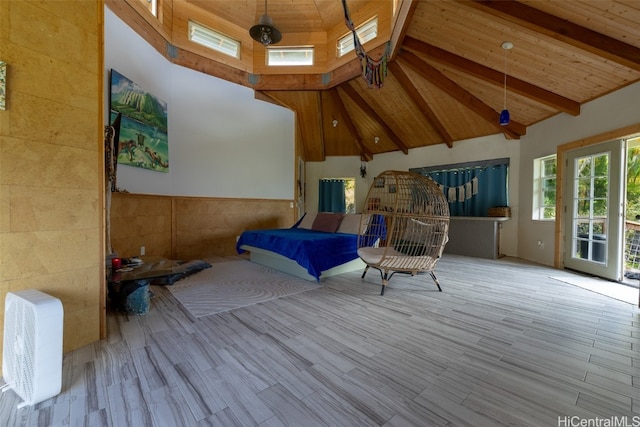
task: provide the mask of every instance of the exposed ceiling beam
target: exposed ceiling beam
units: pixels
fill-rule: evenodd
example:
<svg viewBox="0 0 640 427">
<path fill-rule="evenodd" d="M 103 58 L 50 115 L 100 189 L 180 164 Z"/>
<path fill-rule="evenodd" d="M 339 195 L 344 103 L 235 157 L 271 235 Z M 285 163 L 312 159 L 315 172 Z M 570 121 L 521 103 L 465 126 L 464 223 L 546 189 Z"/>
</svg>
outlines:
<svg viewBox="0 0 640 427">
<path fill-rule="evenodd" d="M 501 86 L 504 84 L 504 74 L 500 72 L 472 61 L 411 37 L 406 37 L 403 43 L 403 47 L 426 55 L 430 59 L 446 65 L 474 76 L 484 81 Z M 558 110 L 577 117 L 580 113 L 580 103 L 564 97 L 555 93 L 531 84 L 511 76 L 507 76 L 507 85 L 509 90 Z"/>
<path fill-rule="evenodd" d="M 297 122 L 299 122 L 300 134 L 302 139 L 302 143 L 305 148 L 305 153 L 309 153 L 309 160 L 319 158 L 323 161 L 326 160 L 326 145 L 324 139 L 324 129 L 322 125 L 322 99 L 319 91 L 302 92 L 311 98 L 310 107 L 296 110 L 297 118 Z M 313 153 L 319 153 L 318 157 L 314 156 Z M 319 138 L 313 137 L 319 134 Z"/>
<path fill-rule="evenodd" d="M 319 143 L 321 147 L 323 160 L 326 159 L 326 150 L 325 133 L 323 123 L 323 115 L 322 100 L 322 96 L 320 91 L 312 91 L 315 95 L 316 112 L 315 117 L 317 131 Z M 303 141 L 303 145 L 307 145 L 314 142 Z M 304 143 L 307 142 L 307 144 Z"/>
<path fill-rule="evenodd" d="M 640 71 L 640 49 L 634 46 L 552 15 L 516 1 L 459 0 L 465 4 L 492 15 L 543 34 L 632 69 Z"/>
<path fill-rule="evenodd" d="M 420 110 L 425 118 L 436 130 L 442 139 L 450 149 L 453 145 L 453 139 L 444 126 L 435 114 L 426 101 L 419 93 L 417 89 L 396 61 L 389 63 L 389 67 L 394 77 L 402 87 L 405 92 L 412 100 Z"/>
<path fill-rule="evenodd" d="M 391 140 L 404 154 L 408 154 L 408 148 L 387 124 L 366 101 L 349 83 L 339 86 L 357 105 L 364 113 L 380 124 Z"/>
<path fill-rule="evenodd" d="M 296 109 L 279 99 L 278 99 L 268 92 L 258 91 L 254 91 L 254 99 L 259 100 L 283 107 L 292 110 Z"/>
<path fill-rule="evenodd" d="M 362 137 L 353 123 L 348 112 L 341 99 L 336 88 L 333 88 L 328 91 L 333 103 L 334 108 L 336 108 L 350 134 L 352 135 L 357 146 L 359 147 L 362 159 L 369 161 L 373 159 L 373 155 L 370 150 L 368 150 L 362 141 Z"/>
<path fill-rule="evenodd" d="M 501 132 L 508 138 L 518 139 L 526 133 L 526 127 L 522 124 L 512 120 L 508 126 L 500 126 L 499 121 L 499 113 L 452 80 L 445 76 L 438 70 L 416 55 L 408 51 L 402 51 L 398 57 L 399 62 L 407 65 L 431 83 L 435 85 L 471 110 L 479 115 Z"/>
<path fill-rule="evenodd" d="M 354 58 L 344 65 L 337 68 L 330 73 L 330 82 L 329 87 L 335 87 L 341 84 L 359 76 L 362 76 L 362 62 L 353 52 Z M 373 58 L 381 58 L 386 49 L 386 43 L 366 53 Z"/>
<path fill-rule="evenodd" d="M 297 131 L 296 137 L 301 143 L 304 153 L 306 161 L 324 161 L 326 157 L 322 123 L 321 94 L 317 91 L 255 91 L 254 98 L 268 101 L 272 102 L 289 109 L 293 111 L 296 115 Z"/>
<path fill-rule="evenodd" d="M 391 48 L 390 60 L 395 58 L 398 54 L 413 16 L 418 5 L 418 0 L 403 0 L 396 14 L 396 20 L 393 26 L 390 40 Z"/>
<path fill-rule="evenodd" d="M 248 80 L 246 85 L 256 90 L 272 90 L 276 91 L 299 90 L 319 90 L 326 89 L 327 85 L 322 82 L 322 75 L 317 74 L 248 74 Z"/>
</svg>

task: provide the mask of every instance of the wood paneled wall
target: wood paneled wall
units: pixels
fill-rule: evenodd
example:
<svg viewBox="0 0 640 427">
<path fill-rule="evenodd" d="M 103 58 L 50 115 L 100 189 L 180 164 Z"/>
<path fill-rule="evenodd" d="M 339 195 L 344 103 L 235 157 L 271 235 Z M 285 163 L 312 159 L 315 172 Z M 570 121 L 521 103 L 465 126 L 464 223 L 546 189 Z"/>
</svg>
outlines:
<svg viewBox="0 0 640 427">
<path fill-rule="evenodd" d="M 4 302 L 7 291 L 38 289 L 60 299 L 64 309 L 64 351 L 75 349 L 99 339 L 104 329 L 104 294 L 103 159 L 103 1 L 13 1 L 0 1 L 0 59 L 8 64 L 5 112 L 0 110 L 0 313 L 4 313 Z M 3 319 L 0 315 L 0 344 L 2 344 Z"/>
<path fill-rule="evenodd" d="M 145 247 L 145 254 L 149 256 L 159 256 L 171 259 L 172 253 L 172 197 L 162 196 L 143 195 L 124 193 L 113 193 L 111 209 L 111 243 L 113 250 L 123 257 L 139 256 L 141 246 Z"/>
<path fill-rule="evenodd" d="M 172 259 L 200 259 L 218 256 L 228 256 L 236 254 L 236 239 L 243 230 L 291 227 L 295 222 L 294 210 L 291 206 L 292 200 L 211 198 L 132 194 L 130 193 L 114 193 L 112 198 L 111 217 L 111 232 L 113 249 L 120 255 L 126 257 L 139 255 L 141 246 L 145 246 L 146 256 L 160 256 Z"/>
</svg>

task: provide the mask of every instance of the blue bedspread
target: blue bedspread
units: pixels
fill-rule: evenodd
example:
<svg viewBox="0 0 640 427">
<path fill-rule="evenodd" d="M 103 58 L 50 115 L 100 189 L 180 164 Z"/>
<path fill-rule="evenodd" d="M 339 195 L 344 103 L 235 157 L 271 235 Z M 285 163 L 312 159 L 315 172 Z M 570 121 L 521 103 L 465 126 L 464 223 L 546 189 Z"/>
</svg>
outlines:
<svg viewBox="0 0 640 427">
<path fill-rule="evenodd" d="M 241 235 L 236 246 L 238 253 L 243 253 L 242 245 L 247 245 L 275 252 L 295 261 L 307 270 L 309 274 L 319 280 L 321 272 L 358 258 L 357 251 L 357 234 L 332 233 L 295 228 L 288 229 L 278 229 L 245 231 Z"/>
<path fill-rule="evenodd" d="M 243 231 L 237 243 L 236 248 L 238 253 L 246 252 L 240 247 L 246 245 L 274 252 L 293 260 L 306 269 L 309 274 L 319 280 L 321 272 L 358 258 L 357 250 L 358 244 L 358 234 L 333 233 L 297 228 L 297 223 L 294 227 L 286 229 L 275 229 Z M 374 215 L 367 231 L 365 240 L 360 243 L 366 246 L 372 245 L 379 239 L 386 239 L 386 228 L 384 218 L 380 215 Z"/>
</svg>

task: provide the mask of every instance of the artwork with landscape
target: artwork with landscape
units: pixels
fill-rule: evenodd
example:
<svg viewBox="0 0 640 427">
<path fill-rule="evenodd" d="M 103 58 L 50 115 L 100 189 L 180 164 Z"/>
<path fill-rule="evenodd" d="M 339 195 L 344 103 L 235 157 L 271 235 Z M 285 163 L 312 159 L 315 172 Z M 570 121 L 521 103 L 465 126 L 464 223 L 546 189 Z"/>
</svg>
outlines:
<svg viewBox="0 0 640 427">
<path fill-rule="evenodd" d="M 110 120 L 112 124 L 119 113 L 121 117 L 118 147 L 118 163 L 163 172 L 168 172 L 169 166 L 167 124 L 167 104 L 116 71 L 112 69 L 110 84 Z"/>
</svg>

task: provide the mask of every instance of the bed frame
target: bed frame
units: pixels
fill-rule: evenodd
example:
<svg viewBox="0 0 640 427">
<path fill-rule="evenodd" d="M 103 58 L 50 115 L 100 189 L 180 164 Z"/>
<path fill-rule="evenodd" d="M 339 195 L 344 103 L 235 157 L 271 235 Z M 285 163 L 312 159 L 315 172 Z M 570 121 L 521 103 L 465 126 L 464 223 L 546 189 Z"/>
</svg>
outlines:
<svg viewBox="0 0 640 427">
<path fill-rule="evenodd" d="M 316 282 L 316 278 L 308 273 L 306 269 L 298 264 L 297 262 L 274 252 L 259 248 L 247 245 L 243 245 L 239 248 L 250 252 L 250 260 L 255 263 L 281 271 L 303 279 Z M 349 272 L 359 270 L 364 270 L 366 265 L 359 257 L 349 262 L 337 266 L 321 272 L 320 279 Z"/>
</svg>

